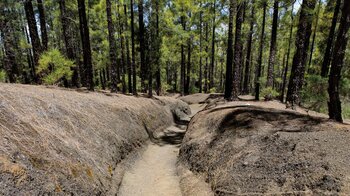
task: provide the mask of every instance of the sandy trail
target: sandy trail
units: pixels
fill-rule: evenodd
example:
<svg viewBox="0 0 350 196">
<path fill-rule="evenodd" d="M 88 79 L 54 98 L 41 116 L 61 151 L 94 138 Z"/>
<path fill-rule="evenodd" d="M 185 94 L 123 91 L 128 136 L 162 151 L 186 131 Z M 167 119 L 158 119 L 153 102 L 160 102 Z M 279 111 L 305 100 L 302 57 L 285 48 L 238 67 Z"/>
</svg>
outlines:
<svg viewBox="0 0 350 196">
<path fill-rule="evenodd" d="M 125 196 L 178 196 L 182 195 L 180 190 L 179 179 L 176 172 L 176 164 L 178 153 L 178 147 L 172 145 L 168 145 L 160 146 L 156 144 L 150 143 L 138 161 L 126 172 L 121 185 L 120 190 L 118 195 Z"/>
<path fill-rule="evenodd" d="M 178 144 L 182 142 L 178 139 L 183 137 L 184 130 L 175 126 L 171 126 L 164 131 L 163 145 L 154 144 L 150 142 L 141 156 L 124 175 L 119 191 L 118 195 L 125 196 L 182 196 L 179 180 L 177 173 L 176 164 L 179 152 L 179 145 L 169 145 L 172 144 Z M 204 108 L 206 104 L 191 104 L 190 106 L 192 113 L 191 117 Z"/>
</svg>

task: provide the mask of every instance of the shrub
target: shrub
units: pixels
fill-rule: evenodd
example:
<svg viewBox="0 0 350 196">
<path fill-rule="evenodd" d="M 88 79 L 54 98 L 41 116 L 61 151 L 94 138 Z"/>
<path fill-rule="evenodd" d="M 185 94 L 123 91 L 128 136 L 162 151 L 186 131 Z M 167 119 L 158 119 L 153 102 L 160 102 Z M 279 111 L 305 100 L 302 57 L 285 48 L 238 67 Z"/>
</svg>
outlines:
<svg viewBox="0 0 350 196">
<path fill-rule="evenodd" d="M 43 77 L 43 82 L 46 84 L 57 84 L 63 77 L 67 79 L 68 80 L 70 80 L 73 73 L 71 69 L 71 68 L 76 67 L 75 66 L 74 62 L 66 58 L 62 55 L 58 49 L 52 49 L 42 54 L 39 60 L 39 65 L 37 71 L 38 74 Z"/>
<path fill-rule="evenodd" d="M 6 80 L 6 72 L 4 70 L 0 70 L 0 82 L 5 82 Z"/>
<path fill-rule="evenodd" d="M 328 86 L 328 79 L 324 78 L 319 75 L 307 75 L 305 79 L 305 85 L 303 86 L 302 93 L 302 99 L 303 105 L 310 109 L 320 112 L 327 113 L 327 108 L 328 94 L 327 90 Z"/>
<path fill-rule="evenodd" d="M 279 96 L 279 93 L 271 87 L 267 87 L 267 88 L 262 89 L 261 93 L 261 97 L 262 95 L 265 99 L 265 100 L 269 101 L 267 100 L 271 100 Z"/>
</svg>

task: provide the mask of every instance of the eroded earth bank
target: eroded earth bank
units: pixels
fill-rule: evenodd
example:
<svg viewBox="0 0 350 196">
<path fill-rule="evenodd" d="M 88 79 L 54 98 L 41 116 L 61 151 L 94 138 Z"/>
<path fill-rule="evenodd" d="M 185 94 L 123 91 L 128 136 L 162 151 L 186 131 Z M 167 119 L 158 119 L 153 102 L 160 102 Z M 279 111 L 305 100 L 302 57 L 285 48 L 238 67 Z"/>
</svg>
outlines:
<svg viewBox="0 0 350 196">
<path fill-rule="evenodd" d="M 82 90 L 67 90 L 50 87 L 0 84 L 0 195 L 133 195 L 183 195 L 187 196 L 226 195 L 346 195 L 350 193 L 350 130 L 349 125 L 332 122 L 320 114 L 299 108 L 295 111 L 285 109 L 286 106 L 275 101 L 265 102 L 243 101 L 225 103 L 220 94 L 196 94 L 180 98 L 164 97 L 146 98 L 100 92 L 89 92 Z"/>
</svg>

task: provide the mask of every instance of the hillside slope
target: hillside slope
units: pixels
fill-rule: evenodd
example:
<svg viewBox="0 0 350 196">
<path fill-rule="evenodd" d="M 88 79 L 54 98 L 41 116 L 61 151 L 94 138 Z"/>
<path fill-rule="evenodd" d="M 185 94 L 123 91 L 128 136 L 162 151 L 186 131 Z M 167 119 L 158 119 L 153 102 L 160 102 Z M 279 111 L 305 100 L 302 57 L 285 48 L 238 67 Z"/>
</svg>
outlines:
<svg viewBox="0 0 350 196">
<path fill-rule="evenodd" d="M 350 193 L 350 126 L 333 122 L 311 111 L 307 112 L 286 110 L 284 105 L 277 102 L 243 102 L 235 102 L 215 104 L 200 112 L 192 118 L 180 149 L 180 163 L 196 174 L 205 178 L 216 195 L 259 195 L 263 194 L 272 195 L 338 195 Z"/>
<path fill-rule="evenodd" d="M 51 88 L 40 86 L 0 84 L 0 195 L 35 195 L 49 193 L 57 193 L 83 195 L 115 194 L 123 174 L 117 169 L 120 163 L 149 140 L 149 132 L 156 132 L 169 126 L 173 123 L 173 114 L 175 110 L 179 113 L 187 109 L 185 104 L 181 101 L 169 98 L 148 99 L 116 94 L 107 94 Z"/>
</svg>

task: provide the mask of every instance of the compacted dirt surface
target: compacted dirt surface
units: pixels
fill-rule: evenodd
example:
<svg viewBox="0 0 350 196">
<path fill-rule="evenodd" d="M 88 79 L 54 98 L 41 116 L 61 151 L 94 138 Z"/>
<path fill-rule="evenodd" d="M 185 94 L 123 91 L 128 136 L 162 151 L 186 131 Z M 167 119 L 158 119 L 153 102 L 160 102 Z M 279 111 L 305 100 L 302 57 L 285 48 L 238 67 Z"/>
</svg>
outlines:
<svg viewBox="0 0 350 196">
<path fill-rule="evenodd" d="M 264 102 L 244 101 L 228 102 L 219 99 L 209 102 L 205 110 L 201 111 L 192 118 L 180 149 L 179 162 L 197 176 L 201 176 L 204 180 L 208 182 L 215 195 L 350 195 L 350 126 L 330 121 L 321 114 L 299 108 L 295 111 L 286 109 L 284 105 L 276 101 Z"/>
<path fill-rule="evenodd" d="M 126 196 L 181 196 L 181 191 L 179 183 L 179 178 L 176 171 L 176 166 L 178 151 L 178 147 L 171 145 L 167 145 L 161 146 L 152 143 L 147 146 L 146 149 L 141 156 L 130 169 L 124 175 L 119 194 L 117 195 Z"/>
</svg>

